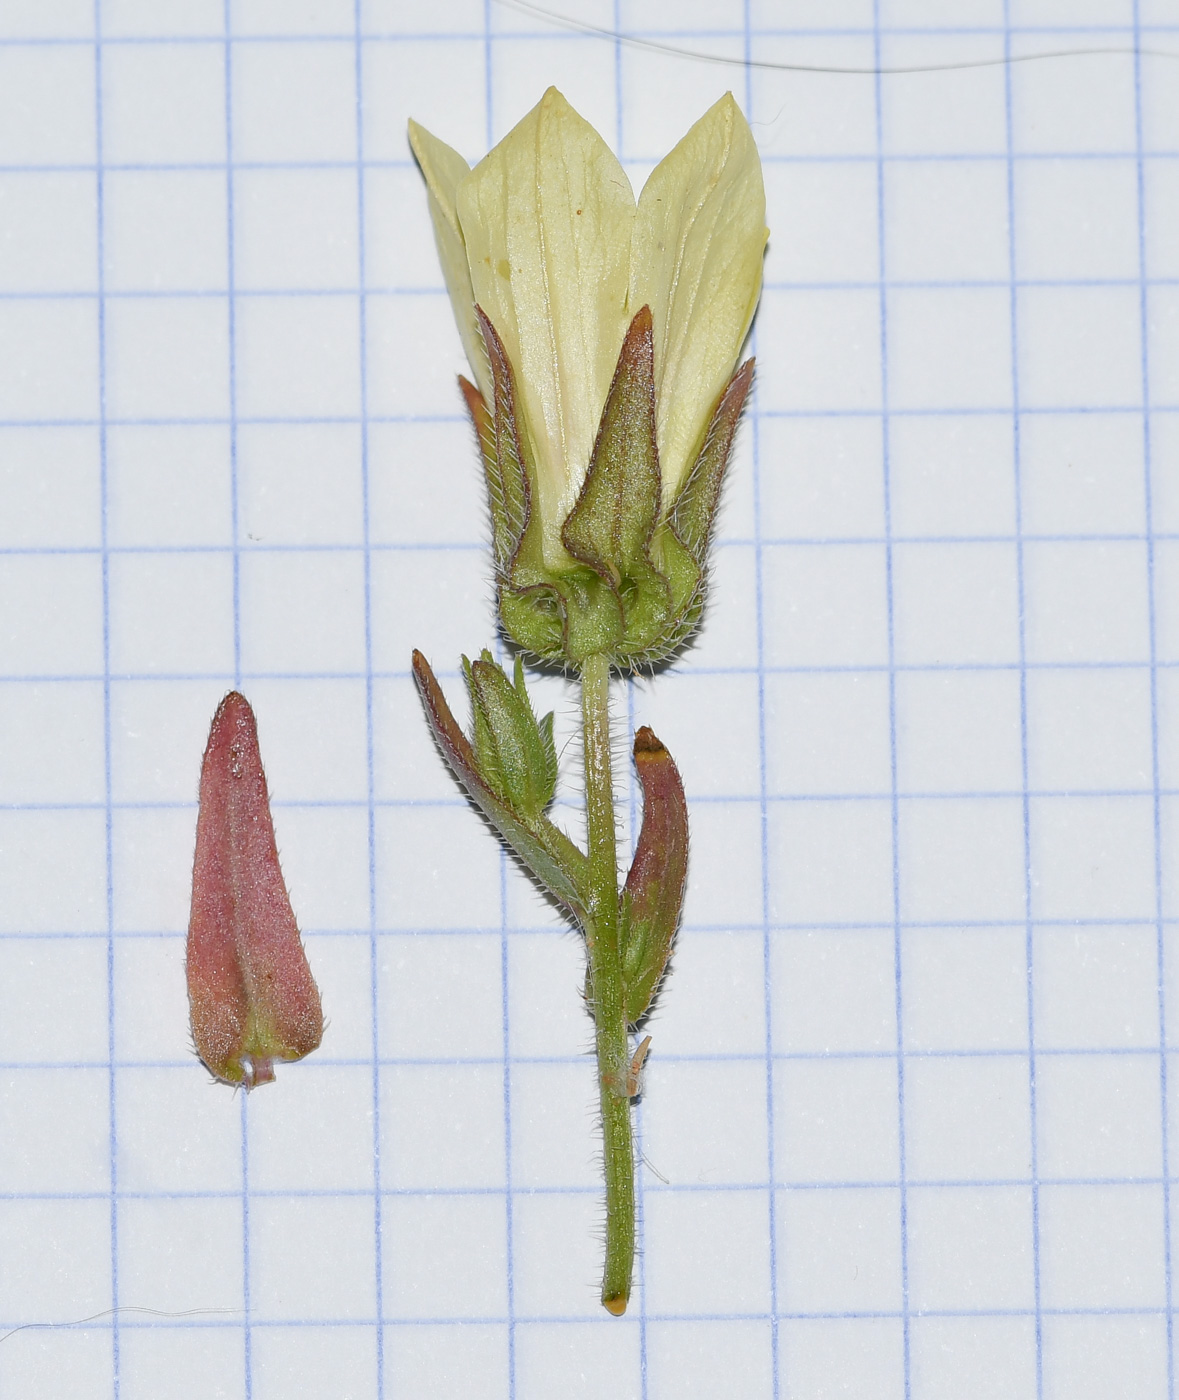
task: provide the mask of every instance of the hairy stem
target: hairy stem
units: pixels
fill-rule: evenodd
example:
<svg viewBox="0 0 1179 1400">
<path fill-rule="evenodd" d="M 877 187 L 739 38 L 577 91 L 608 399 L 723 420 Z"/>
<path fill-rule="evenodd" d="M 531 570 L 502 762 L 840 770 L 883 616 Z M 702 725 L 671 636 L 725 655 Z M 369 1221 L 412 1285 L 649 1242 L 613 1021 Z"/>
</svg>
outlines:
<svg viewBox="0 0 1179 1400">
<path fill-rule="evenodd" d="M 582 668 L 582 697 L 589 874 L 585 928 L 590 965 L 603 1136 L 606 1195 L 606 1245 L 602 1295 L 603 1305 L 613 1314 L 622 1315 L 629 1299 L 635 1244 L 634 1164 L 629 1089 L 629 1045 L 623 1002 L 617 859 L 609 726 L 609 662 L 599 654 L 588 659 Z"/>
</svg>

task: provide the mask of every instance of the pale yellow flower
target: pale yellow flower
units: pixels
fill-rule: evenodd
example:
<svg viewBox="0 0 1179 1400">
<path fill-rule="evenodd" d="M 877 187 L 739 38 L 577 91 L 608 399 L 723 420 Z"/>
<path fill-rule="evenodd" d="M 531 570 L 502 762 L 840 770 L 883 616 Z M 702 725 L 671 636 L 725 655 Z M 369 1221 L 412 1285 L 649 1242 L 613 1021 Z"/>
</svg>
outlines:
<svg viewBox="0 0 1179 1400">
<path fill-rule="evenodd" d="M 474 310 L 480 306 L 500 336 L 514 372 L 522 414 L 533 456 L 545 562 L 555 572 L 571 566 L 560 532 L 581 490 L 627 326 L 642 306 L 650 306 L 654 325 L 657 432 L 664 516 L 669 511 L 700 450 L 712 412 L 733 371 L 758 300 L 767 230 L 760 163 L 751 132 L 731 94 L 719 99 L 654 170 L 636 203 L 627 175 L 602 139 L 552 87 L 533 110 L 472 170 L 458 153 L 411 121 L 410 142 L 425 176 L 442 267 L 465 350 L 485 401 L 492 402 L 491 376 Z"/>
</svg>

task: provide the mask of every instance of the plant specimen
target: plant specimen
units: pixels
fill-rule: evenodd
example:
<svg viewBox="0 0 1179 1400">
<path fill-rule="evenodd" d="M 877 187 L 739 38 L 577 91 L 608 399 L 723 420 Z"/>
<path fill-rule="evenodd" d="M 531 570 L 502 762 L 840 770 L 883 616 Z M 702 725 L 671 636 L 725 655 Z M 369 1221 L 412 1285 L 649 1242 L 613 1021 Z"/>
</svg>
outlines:
<svg viewBox="0 0 1179 1400">
<path fill-rule="evenodd" d="M 186 965 L 192 1034 L 199 1057 L 218 1079 L 250 1089 L 274 1079 L 273 1060 L 298 1060 L 320 1045 L 323 1023 L 319 993 L 308 965 L 280 867 L 253 711 L 241 693 L 230 692 L 216 710 L 203 760 Z"/>
<path fill-rule="evenodd" d="M 666 968 L 681 912 L 687 865 L 687 812 L 680 776 L 664 745 L 645 727 L 636 734 L 634 753 L 644 801 L 642 827 L 628 876 L 620 889 L 608 710 L 611 674 L 652 666 L 685 645 L 702 618 L 709 541 L 722 482 L 752 375 L 752 361 L 735 368 L 759 296 L 766 231 L 761 168 L 751 133 L 731 95 L 718 101 L 654 170 L 636 203 L 627 175 L 599 135 L 551 87 L 539 103 L 474 169 L 455 151 L 412 122 L 409 139 L 426 181 L 441 265 L 475 383 L 459 380 L 478 438 L 487 484 L 499 619 L 517 655 L 511 679 L 487 651 L 464 667 L 474 716 L 470 738 L 458 726 L 426 659 L 415 652 L 414 672 L 435 737 L 454 773 L 512 850 L 583 930 L 587 949 L 586 1001 L 595 1021 L 606 1188 L 606 1242 L 602 1302 L 619 1315 L 629 1299 L 635 1242 L 631 1104 L 650 1037 L 633 1049 L 630 1037 L 648 1012 Z M 526 692 L 523 657 L 562 667 L 580 676 L 587 841 L 584 852 L 545 816 L 558 780 L 550 716 L 538 722 Z"/>
</svg>

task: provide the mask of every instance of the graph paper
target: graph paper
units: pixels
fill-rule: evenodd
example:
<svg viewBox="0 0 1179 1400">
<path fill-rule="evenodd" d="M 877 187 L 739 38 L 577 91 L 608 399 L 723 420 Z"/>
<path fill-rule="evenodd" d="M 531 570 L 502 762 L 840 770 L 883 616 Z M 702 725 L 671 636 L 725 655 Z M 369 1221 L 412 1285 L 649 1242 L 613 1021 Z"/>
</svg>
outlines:
<svg viewBox="0 0 1179 1400">
<path fill-rule="evenodd" d="M 31 1400 L 699 1400 L 1173 1400 L 1172 1188 L 1179 978 L 1179 14 L 1173 0 L 679 0 L 551 0 L 572 25 L 500 0 L 0 0 L 0 1396 Z M 460 659 L 494 640 L 482 486 L 454 380 L 463 365 L 404 128 L 410 114 L 474 161 L 554 84 L 606 136 L 638 189 L 654 162 L 728 88 L 747 112 L 764 159 L 771 237 L 752 348 L 759 370 L 725 501 L 703 634 L 664 675 L 616 683 L 619 726 L 652 725 L 680 763 L 693 819 L 686 914 L 637 1109 L 641 1246 L 631 1310 L 615 1321 L 597 1303 L 603 1207 L 581 945 L 498 849 L 433 752 L 408 673 L 420 646 L 458 700 Z M 321 1050 L 248 1099 L 208 1080 L 189 1042 L 182 962 L 200 756 L 216 702 L 237 685 L 256 707 L 283 865 L 329 1021 Z M 565 769 L 557 816 L 576 834 L 575 692 L 547 678 Z"/>
</svg>

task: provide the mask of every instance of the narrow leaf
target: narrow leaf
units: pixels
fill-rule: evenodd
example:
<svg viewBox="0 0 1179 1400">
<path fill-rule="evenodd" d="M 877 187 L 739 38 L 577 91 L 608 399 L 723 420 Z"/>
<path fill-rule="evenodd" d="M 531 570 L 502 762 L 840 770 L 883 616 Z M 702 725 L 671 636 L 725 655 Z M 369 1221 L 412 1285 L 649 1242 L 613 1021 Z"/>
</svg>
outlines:
<svg viewBox="0 0 1179 1400">
<path fill-rule="evenodd" d="M 272 1060 L 299 1060 L 319 1046 L 324 1028 L 319 993 L 309 969 L 279 863 L 253 711 L 243 696 L 231 691 L 216 711 L 203 761 L 186 966 L 193 1038 L 200 1058 L 219 1079 L 250 1088 L 273 1079 Z"/>
<path fill-rule="evenodd" d="M 754 361 L 751 357 L 736 371 L 720 397 L 714 410 L 700 451 L 688 477 L 670 512 L 670 522 L 676 535 L 700 565 L 704 563 L 721 488 L 730 457 L 741 412 L 753 379 Z"/>
</svg>

